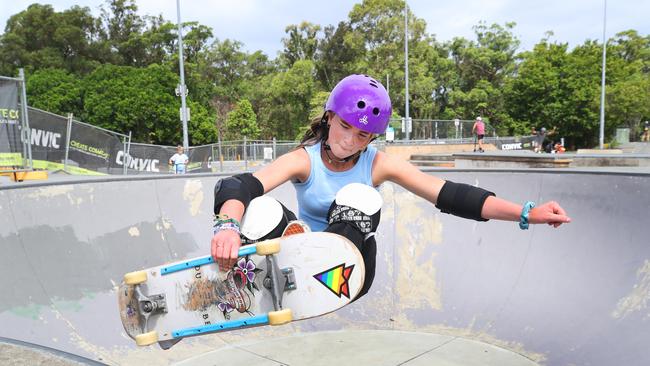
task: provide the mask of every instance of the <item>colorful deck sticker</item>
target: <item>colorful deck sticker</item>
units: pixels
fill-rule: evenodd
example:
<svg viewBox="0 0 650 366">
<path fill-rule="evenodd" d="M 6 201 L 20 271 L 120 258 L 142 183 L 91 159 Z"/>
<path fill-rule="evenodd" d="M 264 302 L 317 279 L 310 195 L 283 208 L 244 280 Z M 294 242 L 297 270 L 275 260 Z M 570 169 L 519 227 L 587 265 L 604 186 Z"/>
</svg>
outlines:
<svg viewBox="0 0 650 366">
<path fill-rule="evenodd" d="M 350 299 L 348 281 L 355 265 L 345 267 L 345 262 L 332 268 L 312 276 L 316 279 L 340 298 L 342 295 Z"/>
</svg>

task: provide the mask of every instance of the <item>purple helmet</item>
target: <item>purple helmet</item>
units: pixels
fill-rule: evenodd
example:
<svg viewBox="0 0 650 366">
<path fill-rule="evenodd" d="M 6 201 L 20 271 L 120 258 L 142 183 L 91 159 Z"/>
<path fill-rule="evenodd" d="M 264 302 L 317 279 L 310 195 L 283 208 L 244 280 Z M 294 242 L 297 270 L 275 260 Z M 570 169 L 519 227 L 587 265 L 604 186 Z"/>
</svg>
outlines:
<svg viewBox="0 0 650 366">
<path fill-rule="evenodd" d="M 354 74 L 346 77 L 339 82 L 331 92 L 326 104 L 325 110 L 334 112 L 347 123 L 369 133 L 378 134 L 384 133 L 387 127 L 392 111 L 390 98 L 386 90 L 383 85 L 374 79 L 368 76 Z"/>
</svg>

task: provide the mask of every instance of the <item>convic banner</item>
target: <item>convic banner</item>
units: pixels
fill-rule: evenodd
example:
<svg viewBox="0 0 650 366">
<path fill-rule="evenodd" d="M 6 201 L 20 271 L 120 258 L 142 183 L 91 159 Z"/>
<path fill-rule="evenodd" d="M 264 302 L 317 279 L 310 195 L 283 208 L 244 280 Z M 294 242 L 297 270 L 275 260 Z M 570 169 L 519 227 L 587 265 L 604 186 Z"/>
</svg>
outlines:
<svg viewBox="0 0 650 366">
<path fill-rule="evenodd" d="M 18 101 L 18 94 L 19 90 L 17 81 L 0 79 L 0 154 L 5 153 L 18 153 L 22 152 L 22 146 L 20 140 L 20 117 Z"/>
</svg>

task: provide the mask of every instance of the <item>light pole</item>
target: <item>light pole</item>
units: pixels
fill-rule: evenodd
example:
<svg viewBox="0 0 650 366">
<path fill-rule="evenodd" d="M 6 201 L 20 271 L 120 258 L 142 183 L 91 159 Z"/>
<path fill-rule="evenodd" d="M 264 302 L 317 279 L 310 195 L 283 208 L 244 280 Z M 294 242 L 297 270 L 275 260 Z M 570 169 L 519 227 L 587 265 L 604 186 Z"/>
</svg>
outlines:
<svg viewBox="0 0 650 366">
<path fill-rule="evenodd" d="M 605 104 L 605 89 L 606 67 L 606 11 L 607 7 L 606 6 L 607 2 L 608 1 L 604 0 L 604 8 L 603 31 L 603 41 L 602 64 L 601 93 L 600 110 L 600 124 L 599 143 L 599 147 L 601 150 L 604 148 L 604 144 Z"/>
<path fill-rule="evenodd" d="M 405 43 L 405 119 L 406 141 L 410 140 L 410 127 L 411 127 L 409 115 L 409 87 L 408 80 L 409 82 L 408 63 L 408 8 L 407 1 L 405 0 L 405 33 L 404 37 Z"/>
<path fill-rule="evenodd" d="M 181 111 L 180 113 L 182 122 L 183 132 L 183 143 L 184 151 L 188 152 L 189 145 L 188 141 L 187 120 L 188 120 L 186 103 L 187 89 L 185 84 L 184 75 L 183 52 L 182 32 L 182 28 L 180 12 L 180 0 L 176 0 L 177 4 L 178 32 L 179 63 L 180 83 L 177 89 L 177 95 L 180 94 L 181 98 Z"/>
</svg>

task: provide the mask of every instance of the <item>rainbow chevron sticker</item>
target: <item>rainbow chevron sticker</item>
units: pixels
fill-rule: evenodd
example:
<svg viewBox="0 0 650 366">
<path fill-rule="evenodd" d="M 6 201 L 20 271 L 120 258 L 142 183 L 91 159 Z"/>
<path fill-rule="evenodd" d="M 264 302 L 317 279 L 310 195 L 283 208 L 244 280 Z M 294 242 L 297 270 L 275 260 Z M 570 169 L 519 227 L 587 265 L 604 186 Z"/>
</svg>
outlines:
<svg viewBox="0 0 650 366">
<path fill-rule="evenodd" d="M 332 268 L 312 276 L 316 279 L 340 298 L 342 295 L 350 299 L 348 281 L 355 265 L 345 267 L 345 262 Z"/>
</svg>

